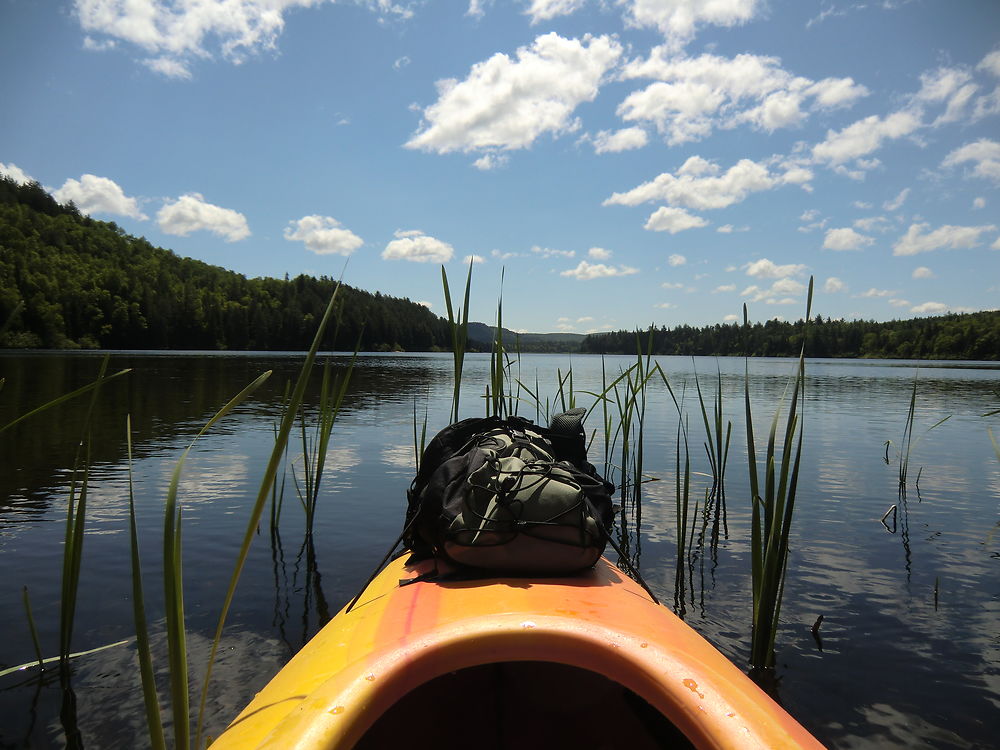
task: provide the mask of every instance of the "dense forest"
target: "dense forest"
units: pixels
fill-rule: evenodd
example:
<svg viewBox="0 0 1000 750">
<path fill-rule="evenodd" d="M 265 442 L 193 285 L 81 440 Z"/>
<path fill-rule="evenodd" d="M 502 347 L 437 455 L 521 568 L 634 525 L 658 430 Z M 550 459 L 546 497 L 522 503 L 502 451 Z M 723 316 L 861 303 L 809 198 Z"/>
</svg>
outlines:
<svg viewBox="0 0 1000 750">
<path fill-rule="evenodd" d="M 0 348 L 33 348 L 305 350 L 311 342 L 317 322 L 337 282 L 330 278 L 301 275 L 292 279 L 253 278 L 184 257 L 127 234 L 114 223 L 95 220 L 81 214 L 73 204 L 60 204 L 37 183 L 22 184 L 0 177 Z M 808 356 L 1000 360 L 1000 311 L 881 322 L 815 318 L 807 325 L 773 320 L 752 325 L 677 326 L 652 329 L 653 353 L 665 355 L 714 355 L 797 356 L 805 330 Z M 390 350 L 431 351 L 450 347 L 448 322 L 415 302 L 343 286 L 338 297 L 338 319 L 324 343 L 330 349 Z M 527 334 L 517 337 L 507 330 L 504 341 L 509 350 L 599 353 L 635 353 L 636 332 L 621 331 L 587 336 Z M 493 327 L 470 323 L 470 350 L 488 349 Z M 648 333 L 641 334 L 643 350 L 648 346 Z"/>
<path fill-rule="evenodd" d="M 729 324 L 697 328 L 689 326 L 652 328 L 652 353 L 663 355 L 705 355 L 798 356 L 804 331 L 806 338 L 806 355 L 813 357 L 998 360 L 1000 356 L 1000 312 L 992 311 L 884 322 L 825 319 L 818 315 L 806 326 L 802 320 L 792 323 L 774 320 L 751 325 Z M 591 353 L 636 353 L 637 332 L 619 331 L 610 333 L 589 335 L 581 344 L 581 351 Z M 649 331 L 638 334 L 644 352 L 649 345 Z"/>
<path fill-rule="evenodd" d="M 22 348 L 307 350 L 336 283 L 332 278 L 301 276 L 291 279 L 248 278 L 222 268 L 183 257 L 125 233 L 116 224 L 83 217 L 73 204 L 61 205 L 36 183 L 22 185 L 3 177 L 0 188 L 0 347 Z M 451 344 L 447 322 L 414 302 L 344 286 L 338 296 L 339 316 L 324 344 L 333 349 L 353 349 L 360 338 L 361 350 L 435 350 Z"/>
</svg>

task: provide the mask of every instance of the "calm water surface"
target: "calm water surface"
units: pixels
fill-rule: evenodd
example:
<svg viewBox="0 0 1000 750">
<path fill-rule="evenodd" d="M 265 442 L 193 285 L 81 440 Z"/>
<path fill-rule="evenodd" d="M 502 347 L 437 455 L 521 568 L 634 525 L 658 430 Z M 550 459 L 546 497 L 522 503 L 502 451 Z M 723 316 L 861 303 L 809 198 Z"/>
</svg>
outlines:
<svg viewBox="0 0 1000 750">
<path fill-rule="evenodd" d="M 1000 437 L 1000 416 L 982 416 L 1000 407 L 1000 370 L 985 364 L 822 360 L 807 363 L 805 455 L 777 651 L 780 700 L 793 715 L 830 747 L 995 747 L 1000 722 L 1000 466 L 986 428 Z M 186 602 L 193 673 L 199 674 L 273 436 L 286 383 L 296 375 L 301 356 L 118 353 L 110 366 L 134 371 L 103 390 L 93 424 L 91 487 L 73 651 L 86 650 L 134 636 L 130 598 L 125 417 L 133 418 L 133 472 L 149 617 L 154 624 L 154 657 L 162 667 L 162 596 L 159 587 L 163 503 L 171 472 L 182 451 L 212 414 L 265 369 L 275 371 L 264 387 L 196 444 L 181 479 Z M 399 532 L 413 466 L 413 412 L 427 413 L 430 433 L 446 422 L 452 389 L 449 355 L 368 355 L 360 357 L 328 458 L 312 549 L 303 546 L 303 513 L 293 490 L 292 470 L 301 478 L 301 446 L 292 443 L 278 535 L 262 525 L 243 574 L 213 682 L 211 731 L 219 731 L 285 661 L 354 594 Z M 738 665 L 745 667 L 749 652 L 749 532 L 742 359 L 658 358 L 690 418 L 693 469 L 708 473 L 694 383 L 696 371 L 710 398 L 720 369 L 727 417 L 734 422 L 725 506 L 699 510 L 687 532 L 694 542 L 677 587 L 673 474 L 677 414 L 663 386 L 652 386 L 646 420 L 645 469 L 660 481 L 645 484 L 640 513 L 628 507 L 619 532 L 657 594 Z M 86 405 L 85 397 L 36 418 L 0 436 L 0 669 L 35 658 L 21 597 L 27 585 L 45 656 L 57 653 L 62 540 L 69 479 Z M 75 660 L 73 685 L 84 746 L 95 748 L 146 745 L 134 642 Z M 64 747 L 58 670 L 30 670 L 0 678 L 0 747 Z M 89 354 L 2 354 L 0 358 L 0 423 L 94 379 L 101 359 Z M 602 383 L 601 358 L 528 354 L 520 363 L 520 379 L 554 402 L 558 375 L 572 367 L 577 400 L 589 406 Z M 752 360 L 748 364 L 759 450 L 794 363 L 788 360 Z M 898 495 L 898 453 L 915 373 L 919 382 L 908 493 Z M 463 415 L 480 415 L 489 357 L 468 359 Z M 711 480 L 698 474 L 691 498 L 702 498 Z M 632 364 L 630 358 L 606 358 L 609 374 Z M 591 461 L 604 462 L 600 437 L 591 448 Z M 824 618 L 816 639 L 810 630 L 820 615 Z M 521 414 L 536 419 L 535 407 L 522 406 Z M 340 371 L 348 358 L 331 358 Z"/>
</svg>

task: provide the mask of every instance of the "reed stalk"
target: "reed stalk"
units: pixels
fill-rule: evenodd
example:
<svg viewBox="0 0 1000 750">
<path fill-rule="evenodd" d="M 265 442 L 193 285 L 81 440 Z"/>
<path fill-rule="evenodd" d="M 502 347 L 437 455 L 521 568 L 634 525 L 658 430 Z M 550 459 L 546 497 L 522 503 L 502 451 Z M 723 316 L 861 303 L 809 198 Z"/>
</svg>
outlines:
<svg viewBox="0 0 1000 750">
<path fill-rule="evenodd" d="M 916 443 L 913 442 L 913 434 L 915 423 L 915 413 L 918 373 L 915 372 L 907 415 L 900 445 L 901 449 L 900 461 L 898 469 L 898 483 L 900 492 L 905 493 L 907 482 L 911 450 L 917 446 L 929 432 L 947 421 L 951 415 L 946 416 L 930 427 L 917 439 Z M 915 482 L 919 487 L 919 478 L 922 467 Z"/>
<path fill-rule="evenodd" d="M 790 382 L 792 392 L 782 433 L 778 436 L 778 428 L 785 399 L 783 395 L 772 419 L 764 461 L 764 485 L 760 484 L 755 445 L 747 362 L 744 387 L 747 439 L 747 451 L 752 508 L 751 531 L 751 563 L 753 603 L 750 664 L 752 669 L 766 670 L 774 667 L 774 646 L 779 617 L 789 550 L 789 541 L 802 453 L 803 431 L 801 416 L 804 400 L 805 370 L 805 337 L 804 335 L 796 374 Z M 804 326 L 808 326 L 813 296 L 813 279 L 810 277 Z M 780 456 L 776 451 L 780 439 Z"/>
<path fill-rule="evenodd" d="M 698 376 L 695 373 L 695 381 L 707 440 L 704 444 L 709 459 L 713 481 L 710 496 L 721 500 L 725 499 L 725 474 L 732 431 L 732 422 L 728 421 L 723 439 L 723 400 L 721 370 L 717 368 L 717 391 L 713 411 L 713 417 L 710 422 Z"/>
<path fill-rule="evenodd" d="M 461 387 L 465 353 L 468 340 L 468 319 L 473 261 L 470 261 L 466 282 L 463 306 L 455 313 L 452 302 L 447 274 L 442 264 L 442 281 L 452 341 L 454 380 L 452 404 L 450 419 L 452 423 L 459 421 Z"/>
<path fill-rule="evenodd" d="M 333 312 L 339 289 L 339 283 L 321 320 L 309 351 L 306 356 L 280 427 L 245 530 L 242 542 L 221 610 L 215 634 L 213 638 L 202 684 L 195 738 L 195 747 L 200 747 L 204 725 L 205 711 L 212 670 L 227 616 L 254 536 L 277 473 L 294 421 L 303 400 L 307 384 L 310 378 L 317 353 Z"/>
</svg>

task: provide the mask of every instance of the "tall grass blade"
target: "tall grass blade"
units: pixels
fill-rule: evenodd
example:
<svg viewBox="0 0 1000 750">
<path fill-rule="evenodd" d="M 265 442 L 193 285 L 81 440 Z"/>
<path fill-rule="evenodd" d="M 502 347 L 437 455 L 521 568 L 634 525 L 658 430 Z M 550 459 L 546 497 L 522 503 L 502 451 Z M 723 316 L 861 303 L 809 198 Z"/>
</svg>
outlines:
<svg viewBox="0 0 1000 750">
<path fill-rule="evenodd" d="M 459 309 L 456 316 L 452 303 L 446 269 L 442 266 L 442 280 L 449 323 L 451 331 L 454 373 L 454 386 L 450 421 L 456 423 L 459 419 L 461 386 L 465 352 L 467 345 L 468 319 L 473 261 L 470 261 L 466 283 L 463 307 Z"/>
<path fill-rule="evenodd" d="M 131 372 L 131 368 L 127 368 L 108 376 L 104 376 L 93 382 L 58 397 L 35 408 L 4 425 L 0 426 L 0 434 L 20 423 L 38 414 L 83 394 L 97 390 L 105 383 Z"/>
<path fill-rule="evenodd" d="M 205 710 L 212 669 L 227 616 L 261 515 L 272 485 L 297 413 L 302 403 L 307 384 L 310 378 L 317 352 L 333 312 L 339 289 L 339 283 L 322 318 L 293 390 L 286 413 L 283 419 L 258 491 L 257 497 L 245 530 L 243 539 L 225 597 L 213 639 L 202 685 L 195 738 L 195 745 L 200 746 L 204 726 Z"/>
<path fill-rule="evenodd" d="M 41 668 L 44 662 L 43 658 L 38 634 L 31 608 L 28 587 L 25 585 L 22 590 L 22 600 L 33 645 L 37 660 L 37 664 Z"/>
<path fill-rule="evenodd" d="M 173 469 L 166 497 L 163 540 L 164 594 L 174 738 L 174 746 L 180 750 L 186 750 L 190 745 L 190 731 L 189 668 L 187 656 L 183 588 L 182 549 L 182 511 L 177 501 L 178 489 L 184 465 L 188 456 L 199 438 L 240 404 L 271 376 L 271 371 L 267 371 L 257 378 L 232 399 L 204 425 L 182 454 Z"/>
<path fill-rule="evenodd" d="M 129 497 L 130 550 L 131 564 L 133 612 L 136 631 L 137 651 L 150 744 L 154 750 L 162 750 L 166 747 L 157 691 L 155 683 L 145 610 L 135 508 L 132 463 L 132 436 L 131 419 L 129 414 L 126 420 Z"/>
</svg>

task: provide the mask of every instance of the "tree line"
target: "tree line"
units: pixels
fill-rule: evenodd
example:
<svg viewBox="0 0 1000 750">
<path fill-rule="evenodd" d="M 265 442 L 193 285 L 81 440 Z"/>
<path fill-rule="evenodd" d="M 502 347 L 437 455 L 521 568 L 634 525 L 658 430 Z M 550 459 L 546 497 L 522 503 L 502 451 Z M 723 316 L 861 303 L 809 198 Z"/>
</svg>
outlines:
<svg viewBox="0 0 1000 750">
<path fill-rule="evenodd" d="M 73 204 L 60 204 L 36 182 L 23 185 L 6 178 L 0 179 L 0 347 L 25 348 L 307 350 L 337 281 L 303 275 L 290 279 L 252 278 L 176 254 L 126 233 L 113 222 L 97 221 L 81 214 Z M 413 301 L 342 286 L 338 298 L 338 314 L 324 345 L 331 349 L 431 351 L 451 346 L 448 322 Z"/>
<path fill-rule="evenodd" d="M 812 357 L 931 359 L 1000 360 L 1000 310 L 883 322 L 823 318 L 818 315 L 806 325 L 804 321 L 789 322 L 773 320 L 751 324 L 719 324 L 702 327 L 682 326 L 653 328 L 643 332 L 621 331 L 589 335 L 581 344 L 581 351 L 586 353 L 635 354 L 639 345 L 643 352 L 647 351 L 652 336 L 652 353 L 660 355 L 768 356 L 789 357 L 798 356 L 805 335 L 806 355 Z"/>
</svg>

